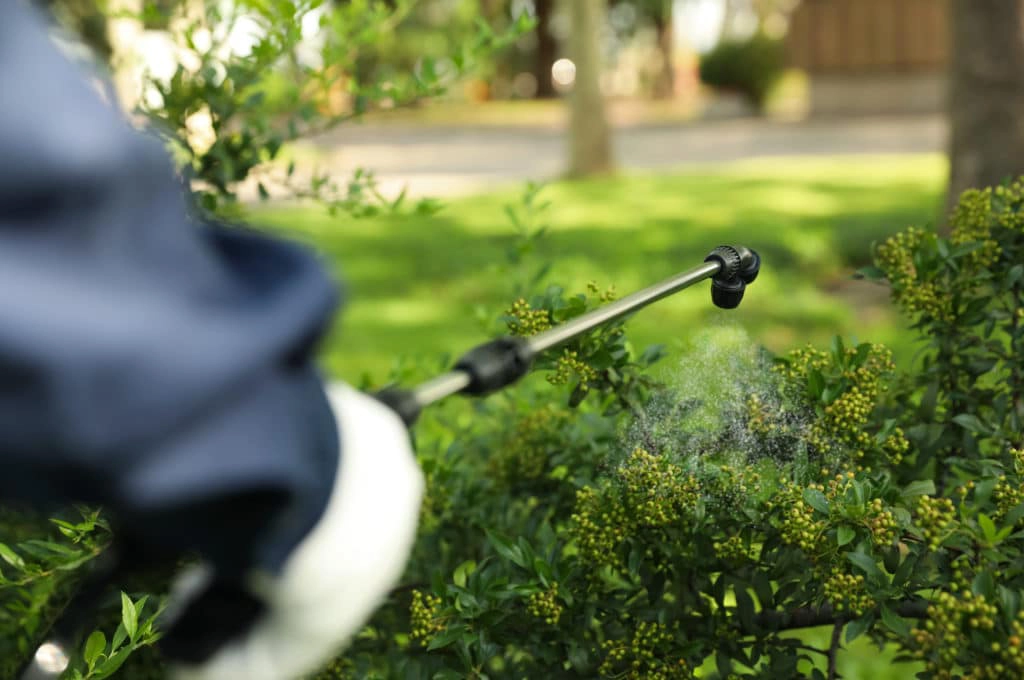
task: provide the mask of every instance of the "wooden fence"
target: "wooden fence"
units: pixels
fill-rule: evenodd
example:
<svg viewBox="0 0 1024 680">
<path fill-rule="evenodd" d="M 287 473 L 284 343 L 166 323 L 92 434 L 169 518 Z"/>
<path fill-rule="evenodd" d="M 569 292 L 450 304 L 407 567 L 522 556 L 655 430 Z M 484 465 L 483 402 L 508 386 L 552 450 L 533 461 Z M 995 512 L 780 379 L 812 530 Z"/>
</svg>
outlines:
<svg viewBox="0 0 1024 680">
<path fill-rule="evenodd" d="M 787 48 L 790 64 L 812 73 L 853 73 L 876 72 L 905 73 L 935 71 L 944 68 L 948 57 L 949 41 L 947 28 L 948 14 L 948 0 L 803 0 L 792 16 L 787 42 Z"/>
</svg>

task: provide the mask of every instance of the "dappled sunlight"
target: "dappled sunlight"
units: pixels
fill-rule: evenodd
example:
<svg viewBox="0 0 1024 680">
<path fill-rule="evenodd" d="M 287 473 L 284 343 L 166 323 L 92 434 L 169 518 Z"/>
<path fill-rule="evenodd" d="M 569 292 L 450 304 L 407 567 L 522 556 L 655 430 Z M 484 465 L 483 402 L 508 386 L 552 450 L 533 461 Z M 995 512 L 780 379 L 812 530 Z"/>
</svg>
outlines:
<svg viewBox="0 0 1024 680">
<path fill-rule="evenodd" d="M 399 298 L 374 298 L 354 301 L 346 311 L 348 324 L 360 324 L 372 321 L 377 324 L 385 324 L 400 327 L 417 326 L 447 320 L 451 315 L 451 306 L 438 299 L 430 300 L 418 296 L 405 299 Z"/>
<path fill-rule="evenodd" d="M 771 184 L 746 189 L 743 193 L 742 199 L 749 204 L 762 205 L 767 210 L 797 216 L 823 217 L 834 214 L 842 208 L 842 198 L 820 188 L 787 184 L 777 181 Z"/>
<path fill-rule="evenodd" d="M 800 156 L 792 157 L 752 158 L 723 164 L 718 168 L 722 174 L 748 177 L 759 175 L 779 181 L 833 182 L 839 185 L 858 188 L 875 186 L 884 187 L 894 181 L 900 182 L 915 181 L 927 183 L 943 180 L 948 170 L 948 162 L 944 155 L 936 153 L 914 154 L 874 154 L 816 157 Z"/>
<path fill-rule="evenodd" d="M 630 323 L 630 335 L 636 348 L 660 342 L 677 349 L 698 327 L 735 324 L 746 328 L 754 339 L 777 351 L 808 342 L 825 345 L 835 333 L 890 343 L 899 359 L 913 355 L 906 332 L 896 327 L 886 299 L 847 285 L 853 270 L 870 259 L 870 244 L 912 223 L 927 224 L 939 203 L 944 167 L 937 155 L 912 156 L 779 159 L 743 162 L 672 174 L 634 174 L 588 181 L 556 183 L 542 191 L 539 199 L 551 204 L 533 227 L 548 223 L 550 230 L 540 246 L 539 257 L 552 263 L 548 279 L 570 292 L 583 291 L 590 280 L 624 295 L 699 264 L 710 248 L 723 242 L 747 245 L 761 251 L 766 266 L 739 309 L 727 312 L 712 307 L 706 284 L 637 313 Z M 505 191 L 449 201 L 438 214 L 426 216 L 404 213 L 367 218 L 329 217 L 323 210 L 309 207 L 265 209 L 257 216 L 300 235 L 336 264 L 338 273 L 348 284 L 348 304 L 324 350 L 328 370 L 353 380 L 366 372 L 382 379 L 398 355 L 426 357 L 457 354 L 483 340 L 513 296 L 505 254 L 516 237 L 502 206 L 518 202 L 519 192 Z"/>
<path fill-rule="evenodd" d="M 786 231 L 781 238 L 782 244 L 800 260 L 809 263 L 827 261 L 830 253 L 833 249 L 831 235 L 823 231 L 815 232 L 807 230 L 801 232 Z"/>
</svg>

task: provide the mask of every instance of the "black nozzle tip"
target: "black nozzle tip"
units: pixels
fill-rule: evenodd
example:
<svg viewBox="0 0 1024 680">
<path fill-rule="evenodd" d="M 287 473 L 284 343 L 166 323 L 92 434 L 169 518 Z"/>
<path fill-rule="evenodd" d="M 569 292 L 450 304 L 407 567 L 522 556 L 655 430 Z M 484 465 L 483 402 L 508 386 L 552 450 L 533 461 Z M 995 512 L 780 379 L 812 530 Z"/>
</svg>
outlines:
<svg viewBox="0 0 1024 680">
<path fill-rule="evenodd" d="M 739 306 L 744 294 L 746 285 L 742 280 L 736 279 L 725 281 L 720 281 L 716 279 L 712 281 L 711 291 L 713 303 L 718 307 L 724 309 L 734 309 Z"/>
<path fill-rule="evenodd" d="M 715 305 L 724 309 L 734 309 L 740 304 L 747 284 L 752 283 L 758 276 L 762 258 L 754 251 L 746 247 L 718 246 L 704 260 L 717 262 L 721 265 L 718 272 L 712 279 L 712 300 Z"/>
</svg>

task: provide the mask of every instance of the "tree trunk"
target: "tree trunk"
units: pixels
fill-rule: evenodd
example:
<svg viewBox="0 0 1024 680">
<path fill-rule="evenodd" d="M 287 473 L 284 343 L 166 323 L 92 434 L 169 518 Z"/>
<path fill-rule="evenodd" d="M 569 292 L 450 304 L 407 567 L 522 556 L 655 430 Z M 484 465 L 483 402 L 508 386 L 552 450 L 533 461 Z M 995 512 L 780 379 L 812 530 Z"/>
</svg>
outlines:
<svg viewBox="0 0 1024 680">
<path fill-rule="evenodd" d="M 655 78 L 653 89 L 654 98 L 663 99 L 673 98 L 675 86 L 674 43 L 672 8 L 672 0 L 663 0 L 654 20 L 657 33 L 659 51 L 661 56 L 661 66 Z"/>
<path fill-rule="evenodd" d="M 735 31 L 735 23 L 739 10 L 737 4 L 737 0 L 723 0 L 724 4 L 723 18 L 719 35 L 719 42 L 725 41 L 731 39 Z"/>
<path fill-rule="evenodd" d="M 552 80 L 552 67 L 557 58 L 558 44 L 550 30 L 550 21 L 554 6 L 554 0 L 534 0 L 537 24 L 535 29 L 537 42 L 534 65 L 534 73 L 537 83 L 536 98 L 543 99 L 556 97 L 557 93 Z"/>
<path fill-rule="evenodd" d="M 1024 3 L 1019 0 L 951 0 L 951 33 L 952 45 L 949 106 L 951 137 L 949 154 L 951 167 L 947 206 L 952 208 L 964 189 L 998 184 L 1007 179 L 1024 173 Z"/>
<path fill-rule="evenodd" d="M 609 171 L 612 166 L 610 133 L 600 86 L 600 78 L 602 67 L 601 33 L 605 23 L 607 11 L 605 0 L 567 0 L 570 11 L 571 26 L 570 41 L 570 55 L 576 66 L 576 78 L 569 98 L 570 112 L 570 157 L 569 176 L 578 177 Z"/>
</svg>

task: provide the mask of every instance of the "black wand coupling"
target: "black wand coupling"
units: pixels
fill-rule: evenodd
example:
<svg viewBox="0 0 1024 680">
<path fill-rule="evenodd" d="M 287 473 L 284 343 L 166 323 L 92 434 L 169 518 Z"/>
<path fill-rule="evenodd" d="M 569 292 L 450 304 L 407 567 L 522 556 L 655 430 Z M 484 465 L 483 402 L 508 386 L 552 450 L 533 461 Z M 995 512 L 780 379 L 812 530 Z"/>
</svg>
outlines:
<svg viewBox="0 0 1024 680">
<path fill-rule="evenodd" d="M 715 305 L 724 309 L 734 309 L 739 305 L 743 297 L 746 286 L 755 280 L 759 272 L 761 262 L 760 257 L 755 251 L 744 247 L 718 246 L 705 258 L 705 262 L 716 262 L 720 264 L 720 269 L 712 278 L 712 300 Z"/>
</svg>

